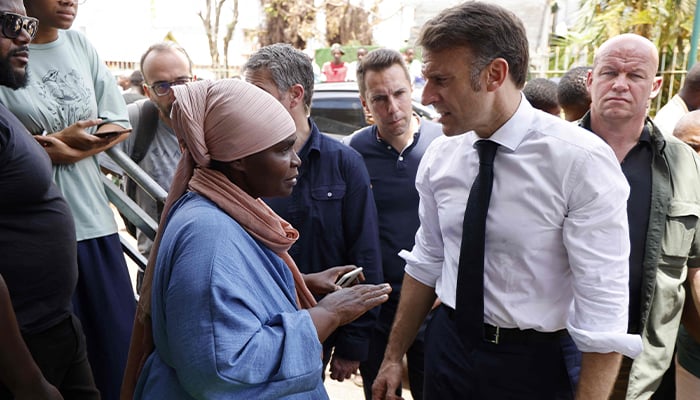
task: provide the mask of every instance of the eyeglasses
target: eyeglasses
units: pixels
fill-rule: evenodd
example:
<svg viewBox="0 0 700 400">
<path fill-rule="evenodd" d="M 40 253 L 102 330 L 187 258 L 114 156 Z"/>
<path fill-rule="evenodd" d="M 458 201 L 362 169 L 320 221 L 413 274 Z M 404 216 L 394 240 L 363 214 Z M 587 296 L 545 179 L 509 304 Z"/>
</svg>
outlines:
<svg viewBox="0 0 700 400">
<path fill-rule="evenodd" d="M 36 18 L 23 16 L 18 14 L 7 12 L 0 12 L 0 23 L 2 23 L 2 34 L 9 39 L 16 39 L 21 33 L 23 29 L 27 32 L 32 41 L 37 34 L 39 21 Z"/>
<path fill-rule="evenodd" d="M 175 80 L 168 82 L 156 82 L 149 86 L 154 92 L 158 96 L 163 96 L 168 95 L 172 86 L 182 85 L 192 81 L 192 77 L 186 77 L 184 78 L 179 78 Z"/>
</svg>

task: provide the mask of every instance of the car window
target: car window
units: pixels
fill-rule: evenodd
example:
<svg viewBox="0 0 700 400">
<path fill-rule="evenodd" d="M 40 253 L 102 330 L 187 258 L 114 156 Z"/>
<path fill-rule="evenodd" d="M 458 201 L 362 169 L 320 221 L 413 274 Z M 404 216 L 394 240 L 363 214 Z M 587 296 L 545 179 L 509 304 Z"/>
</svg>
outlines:
<svg viewBox="0 0 700 400">
<path fill-rule="evenodd" d="M 344 83 L 324 83 L 317 85 L 313 95 L 311 107 L 311 116 L 321 132 L 337 137 L 348 135 L 361 128 L 367 126 L 364 111 L 361 104 L 357 84 L 352 82 Z M 420 104 L 420 96 L 413 98 L 413 111 L 421 117 L 428 119 L 435 119 L 437 114 L 432 106 L 424 106 Z"/>
<path fill-rule="evenodd" d="M 313 99 L 311 109 L 311 115 L 321 132 L 328 133 L 347 135 L 362 127 L 366 126 L 364 114 L 359 98 L 346 97 L 344 98 L 317 98 Z"/>
</svg>

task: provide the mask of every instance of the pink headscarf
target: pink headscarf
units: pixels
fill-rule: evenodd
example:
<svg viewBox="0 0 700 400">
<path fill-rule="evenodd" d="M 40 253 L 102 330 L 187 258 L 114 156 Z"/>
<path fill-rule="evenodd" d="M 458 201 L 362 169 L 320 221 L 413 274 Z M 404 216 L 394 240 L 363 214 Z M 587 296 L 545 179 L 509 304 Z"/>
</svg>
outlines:
<svg viewBox="0 0 700 400">
<path fill-rule="evenodd" d="M 201 81 L 173 87 L 176 100 L 173 106 L 171 116 L 173 127 L 183 150 L 161 217 L 161 226 L 155 240 L 144 278 L 139 305 L 139 318 L 150 314 L 151 288 L 154 266 L 166 217 L 173 204 L 188 188 L 210 199 L 237 221 L 254 237 L 280 256 L 289 267 L 295 279 L 298 306 L 305 308 L 312 307 L 315 302 L 296 265 L 287 252 L 298 237 L 298 232 L 288 223 L 275 214 L 262 200 L 252 198 L 220 172 L 209 168 L 211 159 L 223 162 L 237 160 L 264 150 L 287 138 L 295 132 L 295 125 L 287 110 L 272 96 L 255 86 L 239 80 L 228 79 L 216 81 Z"/>
</svg>

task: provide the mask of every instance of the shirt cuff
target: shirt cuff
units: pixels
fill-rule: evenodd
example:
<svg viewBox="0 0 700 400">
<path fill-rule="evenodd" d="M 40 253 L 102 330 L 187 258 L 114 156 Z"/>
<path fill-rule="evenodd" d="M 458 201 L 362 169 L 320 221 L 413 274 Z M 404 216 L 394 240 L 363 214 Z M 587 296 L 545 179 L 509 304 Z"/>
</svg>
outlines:
<svg viewBox="0 0 700 400">
<path fill-rule="evenodd" d="M 410 252 L 406 250 L 402 250 L 397 254 L 406 261 L 405 272 L 413 278 L 427 286 L 435 288 L 437 280 L 441 273 L 442 263 L 433 263 L 421 262 Z"/>
<path fill-rule="evenodd" d="M 586 353 L 604 353 L 617 352 L 633 359 L 641 353 L 643 349 L 642 339 L 640 335 L 612 332 L 595 332 L 578 329 L 567 323 L 567 330 L 580 351 Z"/>
</svg>

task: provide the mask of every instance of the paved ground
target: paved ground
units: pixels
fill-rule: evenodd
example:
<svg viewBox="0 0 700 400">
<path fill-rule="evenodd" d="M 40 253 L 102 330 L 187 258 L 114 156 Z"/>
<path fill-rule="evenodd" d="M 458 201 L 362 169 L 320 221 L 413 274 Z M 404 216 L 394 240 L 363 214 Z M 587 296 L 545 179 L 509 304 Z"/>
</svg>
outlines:
<svg viewBox="0 0 700 400">
<path fill-rule="evenodd" d="M 330 400 L 364 400 L 364 393 L 361 384 L 361 379 L 359 376 L 355 379 L 347 380 L 340 382 L 334 381 L 327 378 L 325 384 Z M 404 390 L 402 392 L 403 400 L 413 400 L 410 391 Z"/>
<path fill-rule="evenodd" d="M 331 400 L 364 400 L 363 388 L 361 386 L 361 378 L 352 379 L 339 382 L 329 379 L 327 374 L 325 385 Z"/>
</svg>

